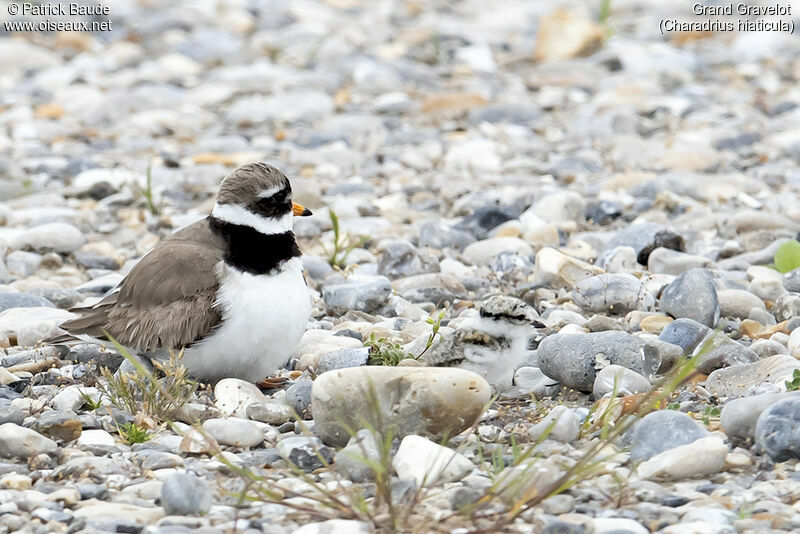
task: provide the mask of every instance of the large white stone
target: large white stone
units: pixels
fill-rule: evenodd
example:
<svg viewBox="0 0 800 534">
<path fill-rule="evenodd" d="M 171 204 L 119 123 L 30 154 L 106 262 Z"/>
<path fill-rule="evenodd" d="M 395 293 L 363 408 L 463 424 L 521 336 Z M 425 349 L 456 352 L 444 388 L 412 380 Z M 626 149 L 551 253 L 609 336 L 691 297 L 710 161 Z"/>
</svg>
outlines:
<svg viewBox="0 0 800 534">
<path fill-rule="evenodd" d="M 636 472 L 639 477 L 644 480 L 679 480 L 702 477 L 718 473 L 723 469 L 728 451 L 727 447 L 721 438 L 714 436 L 710 436 L 657 454 L 639 465 Z"/>
<path fill-rule="evenodd" d="M 227 419 L 209 419 L 203 423 L 203 429 L 221 445 L 227 446 L 244 447 L 255 447 L 261 444 L 264 440 L 264 434 L 257 425 L 245 419 L 231 417 Z"/>
<path fill-rule="evenodd" d="M 35 226 L 19 233 L 10 241 L 10 246 L 15 249 L 30 249 L 39 252 L 46 252 L 53 251 L 61 253 L 73 252 L 81 247 L 87 241 L 82 232 L 74 226 L 67 223 L 55 222 Z"/>
<path fill-rule="evenodd" d="M 60 390 L 53 398 L 50 402 L 53 407 L 57 410 L 66 411 L 76 411 L 86 403 L 86 395 L 95 400 L 98 392 L 96 388 L 85 387 L 77 385 L 71 385 Z"/>
<path fill-rule="evenodd" d="M 609 365 L 598 372 L 595 378 L 593 389 L 593 394 L 596 399 L 601 398 L 615 391 L 617 396 L 623 396 L 647 392 L 650 389 L 651 385 L 647 378 L 636 372 L 619 365 Z"/>
<path fill-rule="evenodd" d="M 246 417 L 246 409 L 248 405 L 257 402 L 267 402 L 268 398 L 253 384 L 246 381 L 234 378 L 227 378 L 219 381 L 214 388 L 215 404 L 222 414 L 226 416 Z"/>
<path fill-rule="evenodd" d="M 529 429 L 528 433 L 533 438 L 537 440 L 543 438 L 561 442 L 569 443 L 577 439 L 580 429 L 580 420 L 575 412 L 565 406 L 559 406 L 552 409 L 548 415 L 541 421 Z"/>
<path fill-rule="evenodd" d="M 4 335 L 21 346 L 31 346 L 46 338 L 62 332 L 58 326 L 63 322 L 76 316 L 65 310 L 47 307 L 32 307 L 30 308 L 13 308 L 0 312 L 0 335 Z"/>
<path fill-rule="evenodd" d="M 344 446 L 351 436 L 348 430 L 354 432 L 368 424 L 384 435 L 390 432 L 396 437 L 417 434 L 437 439 L 458 434 L 473 424 L 481 414 L 491 395 L 489 384 L 480 376 L 472 372 L 457 368 L 368 366 L 333 370 L 320 375 L 314 382 L 312 390 L 312 410 L 314 417 L 316 434 L 328 445 Z"/>
<path fill-rule="evenodd" d="M 439 445 L 421 436 L 409 435 L 404 438 L 392 462 L 393 467 L 400 479 L 413 479 L 418 487 L 431 486 L 448 482 L 458 481 L 474 469 L 474 465 L 464 456 L 451 449 Z"/>
<path fill-rule="evenodd" d="M 82 432 L 76 443 L 79 447 L 89 445 L 114 446 L 115 442 L 114 437 L 109 433 L 101 429 L 89 429 Z"/>
<path fill-rule="evenodd" d="M 0 457 L 14 457 L 26 459 L 33 456 L 44 453 L 50 455 L 55 454 L 58 448 L 56 442 L 46 437 L 31 429 L 19 426 L 13 423 L 0 424 Z"/>
</svg>

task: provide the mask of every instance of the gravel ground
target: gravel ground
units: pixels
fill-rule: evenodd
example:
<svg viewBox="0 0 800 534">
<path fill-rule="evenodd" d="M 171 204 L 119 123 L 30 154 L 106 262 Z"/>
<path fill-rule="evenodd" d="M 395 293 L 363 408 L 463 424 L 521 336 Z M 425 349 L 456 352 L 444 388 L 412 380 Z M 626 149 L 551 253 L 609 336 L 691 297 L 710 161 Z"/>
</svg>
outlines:
<svg viewBox="0 0 800 534">
<path fill-rule="evenodd" d="M 0 44 L 0 532 L 289 533 L 429 532 L 664 533 L 792 532 L 800 530 L 800 392 L 800 334 L 800 195 L 800 42 L 788 32 L 660 32 L 661 20 L 794 23 L 793 16 L 693 16 L 691 7 L 633 0 L 557 4 L 516 0 L 443 2 L 333 0 L 146 3 L 114 0 L 109 13 L 82 20 L 112 23 L 109 31 L 48 33 L 3 32 Z M 124 358 L 97 345 L 46 346 L 73 306 L 98 301 L 160 238 L 208 214 L 219 180 L 242 163 L 272 161 L 291 178 L 295 198 L 316 215 L 295 221 L 315 308 L 300 347 L 268 391 L 231 378 L 186 394 L 187 403 L 168 417 L 142 402 L 126 406 L 110 379 Z M 2 21 L 77 20 L 13 11 L 6 1 Z M 695 369 L 678 380 L 670 369 L 686 355 Z M 379 444 L 369 429 L 349 437 L 365 421 L 387 441 Z M 365 365 L 398 357 L 417 356 L 393 365 Z"/>
</svg>

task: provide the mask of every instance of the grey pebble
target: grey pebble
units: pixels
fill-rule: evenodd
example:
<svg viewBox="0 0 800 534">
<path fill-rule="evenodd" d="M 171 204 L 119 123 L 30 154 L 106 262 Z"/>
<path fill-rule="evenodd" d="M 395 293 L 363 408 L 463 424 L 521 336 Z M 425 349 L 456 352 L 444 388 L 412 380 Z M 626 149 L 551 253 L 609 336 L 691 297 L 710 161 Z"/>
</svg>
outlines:
<svg viewBox="0 0 800 534">
<path fill-rule="evenodd" d="M 380 306 L 385 303 L 391 293 L 391 284 L 388 278 L 380 276 L 359 279 L 352 277 L 345 283 L 325 286 L 322 293 L 325 304 L 329 311 L 336 313 L 343 313 L 349 310 L 355 310 L 367 312 L 375 311 Z"/>
<path fill-rule="evenodd" d="M 370 429 L 361 429 L 348 441 L 346 446 L 336 453 L 334 460 L 335 469 L 341 474 L 354 482 L 364 482 L 374 480 L 376 475 L 373 466 L 381 461 L 381 454 L 375 434 Z"/>
<path fill-rule="evenodd" d="M 765 410 L 777 402 L 794 397 L 800 398 L 800 393 L 790 392 L 770 393 L 734 399 L 726 403 L 721 410 L 720 419 L 722 427 L 730 439 L 737 443 L 747 441 L 753 442 L 755 438 L 755 429 L 758 418 Z"/>
<path fill-rule="evenodd" d="M 659 453 L 679 446 L 687 444 L 709 435 L 709 432 L 696 421 L 684 413 L 673 410 L 658 410 L 647 415 L 635 424 L 630 431 L 631 453 L 631 460 L 636 462 L 646 460 Z"/>
<path fill-rule="evenodd" d="M 11 423 L 18 425 L 22 425 L 25 417 L 23 412 L 19 409 L 12 405 L 6 400 L 0 400 L 0 424 Z"/>
<path fill-rule="evenodd" d="M 651 375 L 660 367 L 661 361 L 657 349 L 650 347 L 642 340 L 624 332 L 611 331 L 585 334 L 557 334 L 546 337 L 540 344 L 537 353 L 542 372 L 565 386 L 582 391 L 590 392 L 594 384 L 597 368 L 610 364 L 621 365 L 646 377 Z"/>
<path fill-rule="evenodd" d="M 720 306 L 717 292 L 710 274 L 704 269 L 693 268 L 680 275 L 663 290 L 659 302 L 662 310 L 675 318 L 689 318 L 709 327 L 714 327 L 720 319 Z"/>
<path fill-rule="evenodd" d="M 311 392 L 313 381 L 307 377 L 301 377 L 286 389 L 286 403 L 301 417 L 305 418 L 309 415 L 311 404 Z"/>
<path fill-rule="evenodd" d="M 174 473 L 165 480 L 161 490 L 161 505 L 169 515 L 203 515 L 210 510 L 212 503 L 212 494 L 205 481 L 195 476 L 184 473 Z"/>
</svg>

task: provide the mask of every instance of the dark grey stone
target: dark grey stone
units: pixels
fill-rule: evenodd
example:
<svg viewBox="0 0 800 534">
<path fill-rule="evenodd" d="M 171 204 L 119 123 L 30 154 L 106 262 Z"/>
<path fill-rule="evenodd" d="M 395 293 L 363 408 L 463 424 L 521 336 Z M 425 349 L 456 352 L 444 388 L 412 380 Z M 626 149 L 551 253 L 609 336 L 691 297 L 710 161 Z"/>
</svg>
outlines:
<svg viewBox="0 0 800 534">
<path fill-rule="evenodd" d="M 18 393 L 22 393 L 27 388 L 30 383 L 30 378 L 23 378 L 25 379 L 20 379 L 10 383 L 6 384 L 6 388 L 7 387 Z"/>
<path fill-rule="evenodd" d="M 475 210 L 460 221 L 454 228 L 471 234 L 475 239 L 482 240 L 487 238 L 490 231 L 506 221 L 516 218 L 516 214 L 508 208 L 501 206 L 492 205 L 481 207 Z"/>
<path fill-rule="evenodd" d="M 793 293 L 800 293 L 800 268 L 788 272 L 784 274 L 783 284 L 786 290 Z"/>
<path fill-rule="evenodd" d="M 692 319 L 686 318 L 680 318 L 667 325 L 662 331 L 659 337 L 660 340 L 671 344 L 680 346 L 687 354 L 692 352 L 712 330 L 708 327 Z"/>
<path fill-rule="evenodd" d="M 396 503 L 409 504 L 412 500 L 417 489 L 416 486 L 415 481 L 411 479 L 393 479 L 390 486 L 390 490 L 392 499 L 392 502 Z"/>
<path fill-rule="evenodd" d="M 749 146 L 761 140 L 761 134 L 757 132 L 746 132 L 733 136 L 720 139 L 714 143 L 714 148 L 717 150 L 730 150 L 735 151 Z"/>
<path fill-rule="evenodd" d="M 718 295 L 712 278 L 706 269 L 693 268 L 678 276 L 663 290 L 660 300 L 660 306 L 664 312 L 676 318 L 690 318 L 709 327 L 714 327 L 720 319 L 720 309 Z"/>
<path fill-rule="evenodd" d="M 340 329 L 335 332 L 333 336 L 346 337 L 350 337 L 358 340 L 359 341 L 363 341 L 363 336 L 360 332 L 350 329 Z"/>
<path fill-rule="evenodd" d="M 710 434 L 703 426 L 684 413 L 673 410 L 659 410 L 649 414 L 636 423 L 630 431 L 631 452 L 630 456 L 632 461 L 637 462 L 646 460 L 662 452 L 693 442 Z"/>
<path fill-rule="evenodd" d="M 640 339 L 625 332 L 608 331 L 585 334 L 557 334 L 546 337 L 539 345 L 537 352 L 540 369 L 544 374 L 565 386 L 582 391 L 591 392 L 594 383 L 597 368 L 609 364 L 621 365 L 646 377 L 651 377 L 661 364 L 658 350 Z"/>
<path fill-rule="evenodd" d="M 287 460 L 306 472 L 310 472 L 333 463 L 334 455 L 334 449 L 323 445 L 319 438 L 313 437 L 298 436 L 286 438 L 278 442 L 277 448 L 279 453 Z"/>
<path fill-rule="evenodd" d="M 585 215 L 586 219 L 600 225 L 604 225 L 622 216 L 623 211 L 621 206 L 615 202 L 607 200 L 601 200 L 596 202 L 592 202 L 587 205 Z"/>
<path fill-rule="evenodd" d="M 383 251 L 378 266 L 378 273 L 393 279 L 403 277 L 426 273 L 435 272 L 439 270 L 438 263 L 435 259 L 426 254 L 421 254 L 408 240 L 395 240 L 382 244 Z"/>
<path fill-rule="evenodd" d="M 348 442 L 346 446 L 336 453 L 334 460 L 335 470 L 350 480 L 357 483 L 375 480 L 375 470 L 370 466 L 381 461 L 379 445 L 374 433 L 368 429 L 360 429 Z"/>
<path fill-rule="evenodd" d="M 459 510 L 473 504 L 479 500 L 485 493 L 475 489 L 466 487 L 460 487 L 454 491 L 450 498 L 450 505 L 452 510 Z"/>
<path fill-rule="evenodd" d="M 25 417 L 22 411 L 9 403 L 6 399 L 5 401 L 0 401 L 0 424 L 11 423 L 22 425 Z"/>
<path fill-rule="evenodd" d="M 542 531 L 542 534 L 584 534 L 585 530 L 582 526 L 575 524 L 557 520 L 546 525 Z"/>
<path fill-rule="evenodd" d="M 161 490 L 161 505 L 169 515 L 203 515 L 210 510 L 212 503 L 212 494 L 206 483 L 198 477 L 184 473 L 174 473 L 165 480 Z"/>
<path fill-rule="evenodd" d="M 661 505 L 674 508 L 682 506 L 691 501 L 688 497 L 675 495 L 665 495 L 661 501 Z"/>
<path fill-rule="evenodd" d="M 80 495 L 82 500 L 95 499 L 104 500 L 108 495 L 108 486 L 101 484 L 94 484 L 88 483 L 86 484 L 79 484 L 76 488 Z"/>
<path fill-rule="evenodd" d="M 8 386 L 0 386 L 0 400 L 6 399 L 11 400 L 23 397 L 20 393 L 15 391 L 15 390 Z"/>
<path fill-rule="evenodd" d="M 776 462 L 780 462 L 795 458 L 800 458 L 800 397 L 793 397 L 778 401 L 767 408 L 758 418 L 755 428 L 755 443 L 756 449 L 765 452 Z"/>
<path fill-rule="evenodd" d="M 637 260 L 641 265 L 646 265 L 650 254 L 655 248 L 662 247 L 681 251 L 685 251 L 685 243 L 683 238 L 663 225 L 648 222 L 648 223 L 633 224 L 625 227 L 618 231 L 606 248 L 610 249 L 615 247 L 624 245 L 633 247 L 637 255 Z"/>
<path fill-rule="evenodd" d="M 287 404 L 301 417 L 305 418 L 310 415 L 311 399 L 311 392 L 313 381 L 307 377 L 301 377 L 294 382 L 286 391 L 285 399 Z"/>
<path fill-rule="evenodd" d="M 98 344 L 90 343 L 78 344 L 70 346 L 70 351 L 66 358 L 74 361 L 85 364 L 93 363 L 100 367 L 106 367 L 113 372 L 117 371 L 125 359 L 122 355 L 115 351 L 112 351 Z"/>
</svg>

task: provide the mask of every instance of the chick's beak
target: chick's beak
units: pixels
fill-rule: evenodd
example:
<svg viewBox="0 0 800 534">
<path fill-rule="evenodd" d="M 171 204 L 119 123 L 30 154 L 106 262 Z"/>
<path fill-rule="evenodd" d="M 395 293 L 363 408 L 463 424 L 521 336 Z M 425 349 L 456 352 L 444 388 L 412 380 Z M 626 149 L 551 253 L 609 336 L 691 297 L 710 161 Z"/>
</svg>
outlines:
<svg viewBox="0 0 800 534">
<path fill-rule="evenodd" d="M 292 212 L 294 216 L 308 216 L 313 215 L 311 211 L 298 203 L 292 202 Z"/>
</svg>

